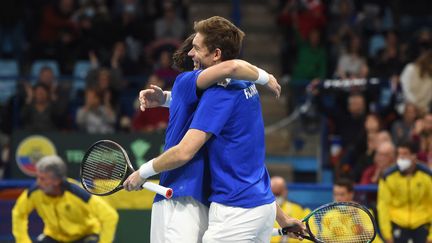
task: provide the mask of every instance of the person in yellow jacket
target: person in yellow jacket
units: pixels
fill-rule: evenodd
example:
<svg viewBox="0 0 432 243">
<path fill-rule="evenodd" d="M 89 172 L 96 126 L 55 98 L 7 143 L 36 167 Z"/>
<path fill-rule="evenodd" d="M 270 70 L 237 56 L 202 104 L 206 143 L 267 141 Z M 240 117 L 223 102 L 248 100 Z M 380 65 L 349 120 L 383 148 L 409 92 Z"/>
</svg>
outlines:
<svg viewBox="0 0 432 243">
<path fill-rule="evenodd" d="M 414 143 L 404 143 L 397 146 L 397 164 L 387 170 L 379 181 L 378 190 L 378 218 L 381 231 L 386 243 L 400 243 L 404 242 L 419 243 L 432 242 L 431 236 L 427 242 L 427 240 L 432 219 L 432 173 L 429 168 L 417 162 L 416 156 L 417 148 Z"/>
<path fill-rule="evenodd" d="M 106 202 L 100 198 L 89 194 L 76 184 L 66 179 L 66 165 L 62 159 L 55 155 L 43 157 L 36 165 L 37 182 L 32 187 L 22 193 L 19 197 L 12 211 L 12 224 L 13 234 L 16 242 L 21 243 L 32 242 L 28 234 L 28 216 L 35 209 L 42 220 L 44 224 L 43 234 L 38 237 L 36 242 L 45 243 L 60 242 L 91 243 L 99 242 L 104 243 L 108 243 L 114 240 L 118 218 L 118 213 Z"/>
<path fill-rule="evenodd" d="M 284 213 L 289 216 L 294 218 L 301 219 L 305 217 L 310 211 L 309 209 L 304 209 L 298 204 L 288 201 L 287 198 L 288 192 L 286 182 L 283 177 L 277 176 L 273 176 L 271 179 L 271 187 L 272 191 L 276 198 L 276 201 Z M 300 240 L 294 239 L 287 236 L 275 236 L 271 238 L 271 243 L 282 243 L 286 242 L 293 243 L 301 242 Z M 280 228 L 279 224 L 275 221 L 274 228 Z"/>
</svg>

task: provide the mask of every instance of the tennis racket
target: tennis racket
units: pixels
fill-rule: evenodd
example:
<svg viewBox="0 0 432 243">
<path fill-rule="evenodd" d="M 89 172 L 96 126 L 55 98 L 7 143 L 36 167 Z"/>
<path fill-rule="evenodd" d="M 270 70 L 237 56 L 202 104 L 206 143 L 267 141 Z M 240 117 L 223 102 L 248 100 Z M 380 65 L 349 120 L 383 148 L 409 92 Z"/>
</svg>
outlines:
<svg viewBox="0 0 432 243">
<path fill-rule="evenodd" d="M 93 144 L 87 151 L 83 158 L 81 165 L 81 182 L 85 190 L 92 194 L 103 196 L 112 194 L 122 189 L 123 189 L 123 183 L 127 178 L 131 174 L 135 171 L 132 166 L 126 151 L 118 144 L 110 140 L 100 140 Z M 143 188 L 157 193 L 169 199 L 173 194 L 173 190 L 151 182 L 145 182 L 142 186 Z"/>
<path fill-rule="evenodd" d="M 314 210 L 302 220 L 305 224 L 308 235 L 304 235 L 300 233 L 293 233 L 298 236 L 316 243 L 328 243 L 332 242 L 345 243 L 367 243 L 372 242 L 376 235 L 376 224 L 374 219 L 368 209 L 361 205 L 353 202 L 333 202 L 321 206 Z M 284 227 L 286 228 L 274 229 L 273 230 L 272 236 L 283 235 L 287 235 L 289 231 L 290 227 Z"/>
</svg>

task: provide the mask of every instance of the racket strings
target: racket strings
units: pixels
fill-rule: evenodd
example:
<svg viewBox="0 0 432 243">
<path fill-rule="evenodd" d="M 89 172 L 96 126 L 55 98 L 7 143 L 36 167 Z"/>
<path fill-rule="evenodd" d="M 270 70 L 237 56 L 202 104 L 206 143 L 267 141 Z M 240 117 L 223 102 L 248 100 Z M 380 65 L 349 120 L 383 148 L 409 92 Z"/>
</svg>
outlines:
<svg viewBox="0 0 432 243">
<path fill-rule="evenodd" d="M 312 219 L 311 217 L 309 222 L 312 234 L 318 239 L 327 243 L 335 242 L 342 243 L 365 243 L 370 241 L 374 235 L 374 228 L 372 220 L 369 215 L 362 209 L 355 207 L 343 205 L 335 205 L 335 206 L 316 211 Z"/>
<path fill-rule="evenodd" d="M 91 152 L 87 156 L 83 162 L 82 179 L 84 186 L 91 192 L 95 194 L 102 194 L 110 192 L 119 186 L 123 179 L 127 169 L 127 165 L 122 151 L 114 145 L 101 143 L 92 148 Z"/>
</svg>

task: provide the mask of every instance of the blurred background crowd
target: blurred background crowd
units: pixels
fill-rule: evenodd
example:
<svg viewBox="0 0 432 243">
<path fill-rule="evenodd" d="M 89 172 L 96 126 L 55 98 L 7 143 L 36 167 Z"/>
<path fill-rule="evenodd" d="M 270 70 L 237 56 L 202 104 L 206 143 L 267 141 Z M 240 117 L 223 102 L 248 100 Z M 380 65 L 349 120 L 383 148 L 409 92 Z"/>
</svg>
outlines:
<svg viewBox="0 0 432 243">
<path fill-rule="evenodd" d="M 179 71 L 173 69 L 171 57 L 173 52 L 184 39 L 190 24 L 186 24 L 188 17 L 188 6 L 181 1 L 97 0 L 35 0 L 7 0 L 1 2 L 0 13 L 0 88 L 1 92 L 0 121 L 1 144 L 7 147 L 11 134 L 18 129 L 33 132 L 60 131 L 75 131 L 79 130 L 90 133 L 106 134 L 118 131 L 152 131 L 165 128 L 168 118 L 168 111 L 164 109 L 154 109 L 143 112 L 137 111 L 136 98 L 139 91 L 149 84 L 155 84 L 165 89 L 170 89 Z"/>
<path fill-rule="evenodd" d="M 396 144 L 406 140 L 413 141 L 419 145 L 418 159 L 432 168 L 432 46 L 432 18 L 426 9 L 430 3 L 417 1 L 378 1 L 368 0 L 364 1 L 342 0 L 323 1 L 315 0 L 307 1 L 285 0 L 279 2 L 277 22 L 283 34 L 281 66 L 284 80 L 288 81 L 288 112 L 306 101 L 312 102 L 314 109 L 305 113 L 324 123 L 321 129 L 324 166 L 334 168 L 337 176 L 352 176 L 356 182 L 365 184 L 376 183 L 381 173 L 394 162 L 394 158 L 381 156 L 377 147 L 385 142 Z M 374 170 L 372 174 L 365 175 L 365 171 L 372 166 Z"/>
</svg>

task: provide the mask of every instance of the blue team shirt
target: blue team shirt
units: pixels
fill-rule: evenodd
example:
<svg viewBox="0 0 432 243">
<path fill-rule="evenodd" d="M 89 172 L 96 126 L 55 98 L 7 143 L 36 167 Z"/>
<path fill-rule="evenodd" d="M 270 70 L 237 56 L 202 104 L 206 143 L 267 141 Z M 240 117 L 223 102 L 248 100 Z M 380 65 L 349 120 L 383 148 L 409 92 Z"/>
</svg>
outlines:
<svg viewBox="0 0 432 243">
<path fill-rule="evenodd" d="M 201 99 L 190 128 L 192 128 L 214 134 L 206 144 L 209 160 L 211 180 L 211 190 L 210 201 L 229 206 L 249 208 L 271 203 L 275 200 L 271 191 L 269 175 L 264 163 L 265 157 L 264 127 L 259 96 L 255 85 L 242 81 L 233 81 L 226 87 L 216 85 L 206 90 Z"/>
<path fill-rule="evenodd" d="M 198 76 L 201 71 L 197 70 L 180 74 L 176 79 L 172 91 L 172 100 L 170 106 L 170 113 L 168 125 L 166 132 L 165 144 L 164 151 L 178 144 L 187 132 L 192 121 L 194 113 L 197 107 L 199 100 L 196 94 L 196 81 Z M 160 184 L 164 186 L 172 188 L 174 192 L 173 198 L 191 196 L 205 205 L 209 204 L 208 199 L 210 187 L 209 183 L 208 164 L 204 162 L 204 146 L 193 158 L 193 159 L 183 166 L 176 169 L 160 173 Z M 156 202 L 165 199 L 157 193 L 154 201 Z"/>
</svg>

